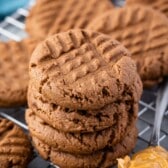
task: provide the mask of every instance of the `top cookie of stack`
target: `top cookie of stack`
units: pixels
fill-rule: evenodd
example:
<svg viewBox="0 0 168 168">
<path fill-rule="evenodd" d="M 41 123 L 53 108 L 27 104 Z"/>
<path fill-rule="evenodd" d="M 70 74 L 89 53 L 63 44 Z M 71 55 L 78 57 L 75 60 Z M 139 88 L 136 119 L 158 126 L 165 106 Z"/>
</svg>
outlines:
<svg viewBox="0 0 168 168">
<path fill-rule="evenodd" d="M 81 30 L 73 30 L 55 35 L 51 38 L 49 38 L 39 45 L 33 55 L 30 62 L 30 78 L 37 90 L 51 102 L 68 108 L 85 110 L 92 109 L 98 109 L 103 107 L 107 104 L 109 104 L 123 98 L 126 88 L 131 88 L 137 76 L 136 68 L 129 57 L 123 57 L 129 55 L 127 50 L 123 47 L 121 47 L 120 43 L 102 34 Z M 140 96 L 138 94 L 134 101 L 138 101 Z"/>
</svg>

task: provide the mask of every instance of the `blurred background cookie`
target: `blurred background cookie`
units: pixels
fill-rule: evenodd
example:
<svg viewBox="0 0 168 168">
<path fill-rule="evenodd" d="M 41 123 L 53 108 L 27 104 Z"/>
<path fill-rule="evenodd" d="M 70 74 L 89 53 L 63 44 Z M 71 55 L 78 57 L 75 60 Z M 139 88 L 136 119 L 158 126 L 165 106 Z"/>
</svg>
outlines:
<svg viewBox="0 0 168 168">
<path fill-rule="evenodd" d="M 139 4 L 143 5 L 147 5 L 154 8 L 155 9 L 159 10 L 160 11 L 168 17 L 168 1 L 166 0 L 126 0 L 126 5 Z"/>
<path fill-rule="evenodd" d="M 6 43 L 2 42 L 0 42 L 0 53 L 4 53 L 0 55 L 0 70 L 1 68 L 0 75 L 0 107 L 9 107 L 16 106 L 25 105 L 27 101 L 27 96 L 26 98 L 27 93 L 28 81 L 29 77 L 28 76 L 28 66 L 32 51 L 33 51 L 38 42 L 38 40 L 37 40 L 33 38 L 29 39 L 25 39 L 19 42 L 14 41 L 10 41 Z"/>
<path fill-rule="evenodd" d="M 168 75 L 168 20 L 165 15 L 151 8 L 146 6 L 136 5 L 127 6 L 122 8 L 114 9 L 104 14 L 93 21 L 87 28 L 92 30 L 101 32 L 107 34 L 116 39 L 125 45 L 130 51 L 132 55 L 132 58 L 136 61 L 138 70 L 142 80 L 145 87 L 149 87 L 155 85 L 163 80 L 164 76 Z"/>
<path fill-rule="evenodd" d="M 16 125 L 10 121 L 9 120 L 0 118 L 0 155 L 1 153 L 0 160 L 0 167 L 3 168 L 15 168 L 13 167 L 21 168 L 26 167 L 32 156 L 32 149 L 31 144 L 26 134 Z"/>
<path fill-rule="evenodd" d="M 88 24 L 89 23 L 93 21 L 95 17 L 113 8 L 112 2 L 109 0 L 99 0 L 101 1 L 94 0 L 90 0 L 86 2 L 85 0 L 49 0 L 37 0 L 37 2 L 33 8 L 32 8 L 28 17 L 26 20 L 26 29 L 28 33 L 32 36 L 37 37 L 41 37 L 45 38 L 47 35 L 51 35 L 60 32 L 66 31 L 73 28 L 85 28 Z"/>
</svg>

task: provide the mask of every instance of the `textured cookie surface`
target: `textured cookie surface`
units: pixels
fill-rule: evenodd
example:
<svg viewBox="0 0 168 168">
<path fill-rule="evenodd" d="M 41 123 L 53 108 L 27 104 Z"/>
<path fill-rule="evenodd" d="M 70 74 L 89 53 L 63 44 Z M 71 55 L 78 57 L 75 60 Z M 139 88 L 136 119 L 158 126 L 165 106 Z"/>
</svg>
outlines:
<svg viewBox="0 0 168 168">
<path fill-rule="evenodd" d="M 131 110 L 131 105 L 135 103 L 132 101 L 129 102 L 127 98 L 126 101 L 124 96 L 122 100 L 123 101 L 119 101 L 106 106 L 98 110 L 74 110 L 66 108 L 64 108 L 55 104 L 47 102 L 43 96 L 39 93 L 37 91 L 32 85 L 30 81 L 29 83 L 28 96 L 28 102 L 29 108 L 33 110 L 38 117 L 39 117 L 47 123 L 58 130 L 65 132 L 92 132 L 102 130 L 106 128 L 111 127 L 117 123 L 118 117 L 120 118 L 121 122 L 123 121 L 121 120 L 127 120 L 128 115 L 130 115 L 129 119 L 134 116 L 136 119 L 137 111 L 138 111 L 136 107 L 138 106 L 136 102 L 134 107 Z M 133 96 L 132 99 L 134 99 Z M 122 126 L 124 126 L 123 123 Z"/>
<path fill-rule="evenodd" d="M 27 30 L 32 36 L 37 37 L 46 37 L 47 35 L 51 35 L 60 32 L 66 31 L 73 28 L 85 28 L 94 18 L 102 13 L 103 13 L 112 8 L 113 8 L 112 3 L 108 0 L 103 0 L 99 1 L 95 0 L 90 0 L 86 2 L 85 0 L 53 0 L 38 0 L 36 5 L 31 10 L 26 22 L 26 28 Z"/>
<path fill-rule="evenodd" d="M 0 94 L 0 107 L 4 107 L 17 106 L 26 104 L 26 97 L 28 81 L 28 65 L 30 58 L 31 54 L 37 43 L 37 40 L 33 39 L 26 39 L 19 42 L 11 41 L 7 43 L 4 43 L 0 42 Z"/>
<path fill-rule="evenodd" d="M 122 99 L 126 91 L 136 86 L 139 89 L 129 91 L 137 95 L 134 100 L 138 102 L 141 91 L 141 85 L 134 85 L 137 78 L 136 66 L 133 60 L 129 57 L 130 55 L 127 49 L 118 42 L 103 34 L 88 31 L 75 29 L 77 30 L 72 30 L 49 37 L 48 39 L 38 45 L 31 58 L 30 65 L 30 77 L 36 89 L 50 102 L 67 108 L 83 110 L 92 109 L 98 109 L 103 107 L 107 104 L 114 102 L 120 98 Z"/>
<path fill-rule="evenodd" d="M 33 141 L 36 148 L 40 154 L 44 159 L 52 161 L 55 164 L 61 167 L 66 168 L 81 168 L 85 167 L 100 168 L 105 168 L 110 167 L 115 164 L 116 164 L 116 159 L 120 157 L 122 157 L 129 153 L 134 147 L 136 142 L 137 132 L 136 128 L 132 126 L 132 129 L 124 139 L 118 144 L 110 148 L 104 149 L 90 155 L 74 155 L 67 153 L 59 152 L 53 147 L 46 144 L 42 141 L 35 137 L 33 137 Z"/>
<path fill-rule="evenodd" d="M 116 115 L 116 120 L 113 124 L 113 126 L 108 128 L 101 131 L 94 132 L 90 133 L 64 133 L 59 130 L 54 129 L 52 126 L 45 122 L 40 118 L 31 110 L 29 108 L 26 113 L 26 119 L 29 129 L 30 132 L 33 137 L 37 137 L 39 139 L 43 141 L 47 144 L 56 147 L 58 152 L 59 151 L 67 152 L 76 154 L 77 153 L 86 154 L 90 154 L 103 148 L 112 146 L 118 143 L 125 135 L 135 124 L 136 118 L 135 114 L 130 114 L 129 116 L 127 112 L 120 113 L 117 117 Z"/>
<path fill-rule="evenodd" d="M 156 11 L 151 8 L 139 5 L 132 5 L 122 8 L 118 9 L 114 9 L 114 10 L 103 15 L 99 17 L 88 26 L 88 29 L 101 32 L 107 34 L 121 42 L 131 51 L 132 57 L 136 60 L 139 73 L 144 84 L 144 86 L 151 86 L 162 81 L 164 75 L 168 75 L 168 19 L 163 14 L 158 11 Z"/>
<path fill-rule="evenodd" d="M 166 0 L 126 0 L 126 4 L 129 5 L 136 4 L 147 5 L 154 8 L 155 9 L 156 9 L 160 11 L 166 15 L 168 18 L 168 1 Z"/>
<path fill-rule="evenodd" d="M 27 136 L 26 136 L 20 128 L 10 121 L 0 118 L 0 168 L 21 168 L 26 167 L 29 161 L 32 156 L 32 148 Z"/>
</svg>

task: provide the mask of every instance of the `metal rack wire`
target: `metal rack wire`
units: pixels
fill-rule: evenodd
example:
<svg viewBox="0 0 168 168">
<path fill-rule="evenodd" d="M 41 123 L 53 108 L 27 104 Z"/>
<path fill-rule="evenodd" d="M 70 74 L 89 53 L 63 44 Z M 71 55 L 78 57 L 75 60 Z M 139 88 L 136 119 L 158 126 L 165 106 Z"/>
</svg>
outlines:
<svg viewBox="0 0 168 168">
<path fill-rule="evenodd" d="M 155 108 L 155 102 L 157 94 L 157 88 L 150 90 L 144 90 L 142 98 L 139 104 L 139 118 L 137 124 L 137 126 L 139 130 L 139 134 L 136 147 L 132 152 L 136 152 L 148 146 L 149 141 L 153 125 Z M 25 27 L 24 22 L 25 18 L 28 14 L 28 8 L 22 8 L 18 10 L 12 16 L 5 18 L 5 20 L 4 21 L 0 23 L 0 40 L 3 41 L 14 40 L 18 41 L 27 36 L 27 35 L 24 30 Z M 9 109 L 4 109 L 0 108 L 0 116 L 8 119 L 14 122 L 24 129 L 26 131 L 27 131 L 27 127 L 25 123 L 24 116 L 25 108 L 23 107 L 19 107 L 21 108 Z M 164 147 L 168 149 L 168 108 L 167 110 L 162 123 L 160 140 L 160 144 Z M 51 168 L 52 166 L 51 164 L 41 158 L 35 153 L 34 158 L 29 165 L 28 168 Z"/>
</svg>

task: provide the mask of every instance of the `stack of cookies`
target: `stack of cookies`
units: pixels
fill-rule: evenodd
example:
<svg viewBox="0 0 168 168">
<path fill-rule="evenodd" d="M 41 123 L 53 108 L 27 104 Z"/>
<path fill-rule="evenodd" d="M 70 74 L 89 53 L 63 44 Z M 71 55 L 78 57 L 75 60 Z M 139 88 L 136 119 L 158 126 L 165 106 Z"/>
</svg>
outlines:
<svg viewBox="0 0 168 168">
<path fill-rule="evenodd" d="M 33 53 L 30 63 L 30 80 L 28 92 L 28 101 L 29 107 L 26 112 L 26 119 L 34 145 L 41 156 L 46 159 L 61 167 L 79 168 L 86 167 L 109 167 L 116 163 L 116 158 L 121 157 L 127 154 L 134 148 L 137 135 L 137 131 L 135 125 L 137 117 L 138 107 L 138 102 L 140 98 L 142 90 L 142 84 L 136 70 L 136 66 L 127 49 L 117 41 L 103 34 L 85 30 L 75 29 L 66 32 L 57 34 L 48 38 L 39 44 Z"/>
</svg>

